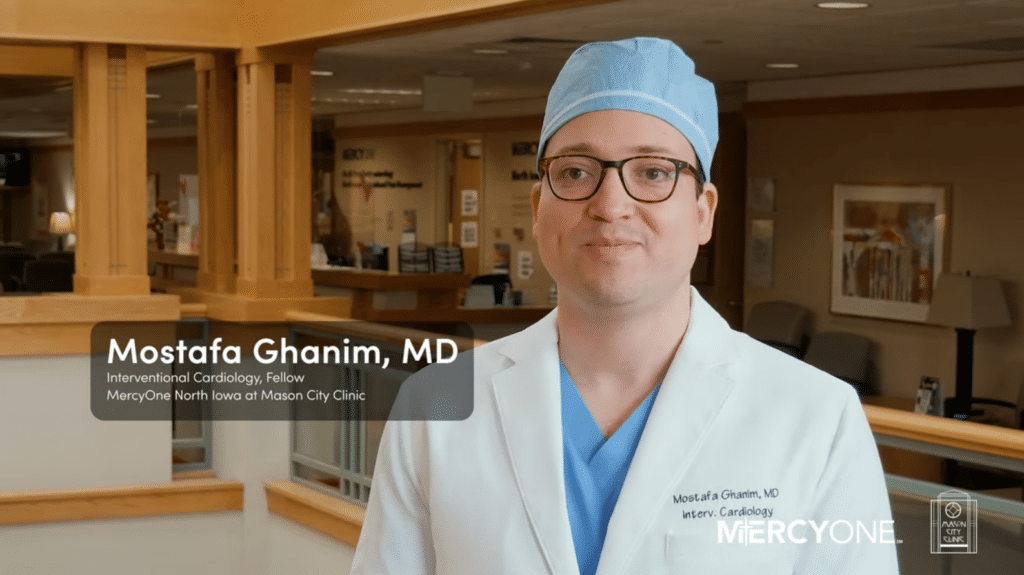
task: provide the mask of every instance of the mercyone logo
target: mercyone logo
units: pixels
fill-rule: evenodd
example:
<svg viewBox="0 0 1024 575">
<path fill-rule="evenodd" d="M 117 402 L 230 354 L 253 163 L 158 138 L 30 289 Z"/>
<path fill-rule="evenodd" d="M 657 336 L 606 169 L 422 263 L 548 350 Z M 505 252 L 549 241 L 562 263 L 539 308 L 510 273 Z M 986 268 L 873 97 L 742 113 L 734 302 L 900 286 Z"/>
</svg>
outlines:
<svg viewBox="0 0 1024 575">
<path fill-rule="evenodd" d="M 826 540 L 839 544 L 856 543 L 898 543 L 894 538 L 893 520 L 874 521 L 866 524 L 858 520 L 852 523 L 845 520 L 834 521 L 794 520 L 787 523 L 779 520 L 756 520 L 744 519 L 734 521 L 730 527 L 727 521 L 718 520 L 718 542 L 744 545 L 757 544 L 793 543 L 802 544 L 812 540 L 819 544 Z M 808 526 L 813 533 L 813 537 L 807 538 L 812 534 L 807 531 Z"/>
</svg>

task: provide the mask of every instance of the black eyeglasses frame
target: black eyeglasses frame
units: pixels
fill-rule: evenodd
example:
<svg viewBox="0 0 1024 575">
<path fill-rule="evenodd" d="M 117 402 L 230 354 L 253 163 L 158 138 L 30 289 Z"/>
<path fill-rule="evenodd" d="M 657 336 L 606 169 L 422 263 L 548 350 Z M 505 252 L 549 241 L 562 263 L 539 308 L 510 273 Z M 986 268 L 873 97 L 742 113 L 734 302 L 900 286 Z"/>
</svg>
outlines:
<svg viewBox="0 0 1024 575">
<path fill-rule="evenodd" d="M 549 188 L 554 196 L 563 201 L 586 201 L 593 197 L 600 188 L 608 168 L 617 168 L 622 186 L 631 199 L 644 203 L 658 203 L 668 200 L 673 195 L 678 182 L 680 172 L 684 170 L 690 173 L 694 178 L 697 184 L 697 197 L 703 192 L 704 181 L 698 159 L 698 166 L 694 166 L 688 162 L 664 156 L 646 155 L 640 155 L 616 161 L 606 160 L 585 154 L 563 154 L 542 158 L 538 163 L 538 170 L 547 182 Z M 658 200 L 646 200 L 634 197 L 625 182 L 622 168 L 626 162 L 639 158 L 658 159 L 672 162 L 676 168 L 672 189 L 665 198 Z M 601 166 L 601 173 L 593 191 L 588 195 L 581 198 L 567 199 L 558 195 L 550 181 L 550 172 L 548 168 L 554 160 L 566 157 L 581 157 L 593 160 Z"/>
</svg>

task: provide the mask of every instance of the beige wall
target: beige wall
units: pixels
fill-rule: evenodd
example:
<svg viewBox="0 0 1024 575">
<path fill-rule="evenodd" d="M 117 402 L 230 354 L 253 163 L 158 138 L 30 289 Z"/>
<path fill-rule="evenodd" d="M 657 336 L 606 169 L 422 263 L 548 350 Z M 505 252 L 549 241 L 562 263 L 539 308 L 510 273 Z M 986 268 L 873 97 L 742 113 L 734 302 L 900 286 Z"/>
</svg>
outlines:
<svg viewBox="0 0 1024 575">
<path fill-rule="evenodd" d="M 407 136 L 337 140 L 335 144 L 336 158 L 334 181 L 335 196 L 352 226 L 354 239 L 368 244 L 374 241 L 390 246 L 392 270 L 396 269 L 396 250 L 401 233 L 402 211 L 414 207 L 417 211 L 418 241 L 430 243 L 444 241 L 447 229 L 445 170 L 440 142 L 468 138 L 468 134 L 446 134 L 431 136 Z M 529 195 L 533 180 L 513 180 L 512 172 L 534 172 L 536 161 L 535 155 L 512 155 L 512 143 L 537 141 L 538 130 L 488 132 L 482 135 L 483 151 L 483 179 L 480 191 L 479 226 L 480 263 L 477 269 L 465 271 L 472 275 L 491 273 L 494 242 L 510 243 L 512 283 L 516 290 L 531 291 L 534 304 L 546 304 L 548 290 L 553 282 L 543 266 L 532 234 Z M 345 186 L 345 182 L 358 183 L 358 177 L 346 177 L 345 172 L 384 171 L 393 173 L 391 180 L 424 182 L 422 188 L 375 188 L 371 201 L 367 203 L 356 185 Z M 518 256 L 521 251 L 531 252 L 533 260 L 533 275 L 527 280 L 518 277 Z M 373 151 L 374 159 L 343 160 L 342 155 L 347 147 Z M 368 181 L 386 181 L 386 177 L 367 177 Z M 459 230 L 453 230 L 456 244 L 460 238 Z M 522 230 L 522 239 L 517 235 L 516 230 Z"/>
<path fill-rule="evenodd" d="M 430 136 L 411 136 L 405 137 L 348 139 L 335 141 L 336 158 L 334 177 L 334 194 L 352 229 L 353 241 L 368 245 L 375 242 L 388 246 L 391 269 L 397 271 L 398 247 L 402 233 L 404 210 L 415 209 L 417 218 L 417 242 L 432 244 L 444 239 L 435 233 L 438 210 L 437 196 L 444 191 L 438 187 L 438 155 L 436 142 L 438 138 Z M 372 150 L 373 158 L 345 160 L 343 154 L 346 149 Z M 371 172 L 364 176 L 367 183 L 382 185 L 375 188 L 368 202 L 360 187 L 362 172 Z M 421 187 L 414 188 L 398 186 L 411 183 L 422 183 Z"/>
<path fill-rule="evenodd" d="M 32 243 L 39 242 L 35 251 L 45 251 L 56 248 L 56 237 L 50 235 L 47 230 L 50 213 L 57 211 L 74 211 L 75 206 L 74 187 L 73 152 L 69 148 L 55 146 L 31 148 L 32 189 L 31 195 L 15 196 L 17 201 L 12 207 L 14 218 L 12 224 L 13 240 Z M 69 238 L 65 242 L 65 246 L 73 245 L 73 239 Z M 44 249 L 43 244 L 50 246 Z"/>
<path fill-rule="evenodd" d="M 530 194 L 534 180 L 513 180 L 512 171 L 534 173 L 536 169 L 536 155 L 512 155 L 512 142 L 538 142 L 539 129 L 489 133 L 484 135 L 484 193 L 482 227 L 480 236 L 483 254 L 489 254 L 495 241 L 511 244 L 511 271 L 512 283 L 515 289 L 532 292 L 533 304 L 547 305 L 548 290 L 555 283 L 541 262 L 537 244 L 532 235 L 532 217 L 530 211 Z M 533 261 L 533 276 L 527 280 L 518 276 L 518 256 L 521 251 L 531 252 Z M 490 266 L 490 262 L 482 254 L 482 264 Z M 522 231 L 522 240 L 514 233 L 517 229 Z M 501 239 L 495 239 L 497 229 Z M 489 273 L 489 268 L 481 272 Z"/>
<path fill-rule="evenodd" d="M 845 182 L 890 183 L 939 183 L 952 185 L 950 270 L 1001 277 L 1008 300 L 1013 326 L 1004 328 L 980 330 L 975 340 L 975 395 L 1013 400 L 1024 381 L 1024 270 L 1020 254 L 1024 245 L 1024 176 L 1020 170 L 1024 163 L 1024 107 L 750 119 L 748 126 L 748 176 L 776 178 L 774 287 L 745 289 L 745 306 L 773 298 L 794 301 L 813 309 L 817 331 L 844 330 L 862 334 L 876 341 L 882 394 L 912 397 L 922 375 L 938 376 L 950 395 L 955 382 L 955 334 L 951 328 L 830 314 L 830 275 L 833 184 Z"/>
<path fill-rule="evenodd" d="M 197 175 L 198 166 L 197 148 L 194 140 L 188 142 L 172 139 L 168 141 L 151 140 L 147 152 L 148 161 L 147 173 L 156 173 L 158 177 L 158 197 L 176 202 L 179 198 L 179 175 Z M 180 212 L 185 207 L 175 205 L 171 211 Z"/>
</svg>

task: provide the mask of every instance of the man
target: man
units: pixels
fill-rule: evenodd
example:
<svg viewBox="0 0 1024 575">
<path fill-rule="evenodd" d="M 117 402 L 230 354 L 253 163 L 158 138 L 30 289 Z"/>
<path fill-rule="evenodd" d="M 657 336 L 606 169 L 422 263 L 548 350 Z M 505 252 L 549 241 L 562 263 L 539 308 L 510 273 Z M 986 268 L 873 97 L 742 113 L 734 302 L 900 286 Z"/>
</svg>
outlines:
<svg viewBox="0 0 1024 575">
<path fill-rule="evenodd" d="M 462 422 L 390 422 L 383 438 L 353 573 L 482 573 L 637 574 L 674 573 L 893 573 L 897 571 L 889 504 L 875 445 L 852 387 L 734 331 L 691 289 L 689 276 L 698 246 L 709 241 L 719 192 L 707 181 L 717 136 L 717 108 L 712 84 L 695 75 L 692 61 L 675 45 L 663 40 L 639 38 L 584 46 L 570 57 L 550 93 L 539 148 L 540 183 L 532 189 L 533 229 L 544 264 L 558 284 L 558 310 L 524 331 L 474 350 L 474 412 Z"/>
</svg>

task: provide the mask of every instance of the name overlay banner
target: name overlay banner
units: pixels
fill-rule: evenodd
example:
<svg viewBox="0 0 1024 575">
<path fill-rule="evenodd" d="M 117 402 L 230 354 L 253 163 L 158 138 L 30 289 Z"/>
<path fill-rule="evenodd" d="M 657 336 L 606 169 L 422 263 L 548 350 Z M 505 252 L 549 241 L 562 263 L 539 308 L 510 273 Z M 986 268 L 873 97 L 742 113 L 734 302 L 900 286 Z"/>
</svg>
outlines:
<svg viewBox="0 0 1024 575">
<path fill-rule="evenodd" d="M 467 324 L 455 324 L 453 336 L 359 322 L 243 323 L 185 319 L 179 322 L 104 322 L 96 325 L 91 332 L 90 383 L 92 412 L 98 419 L 108 421 L 289 420 L 293 421 L 424 420 L 461 420 L 471 415 L 473 404 L 472 334 Z"/>
</svg>

